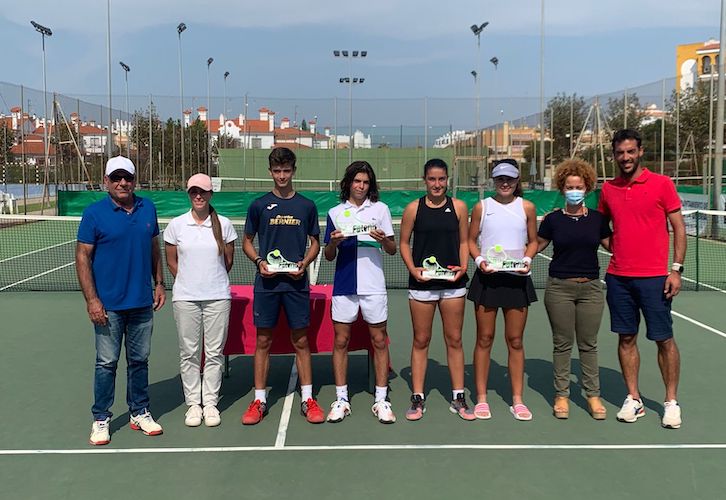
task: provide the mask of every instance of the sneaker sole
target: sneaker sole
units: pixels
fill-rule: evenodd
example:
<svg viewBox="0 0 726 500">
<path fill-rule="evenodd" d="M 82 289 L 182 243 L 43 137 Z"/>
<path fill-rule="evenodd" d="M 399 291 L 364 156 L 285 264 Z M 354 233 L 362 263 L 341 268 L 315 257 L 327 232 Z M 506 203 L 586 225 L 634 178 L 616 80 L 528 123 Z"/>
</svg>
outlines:
<svg viewBox="0 0 726 500">
<path fill-rule="evenodd" d="M 450 412 L 454 414 L 457 414 L 462 420 L 467 421 L 471 421 L 476 420 L 477 417 L 472 413 L 471 415 L 467 415 L 466 413 L 462 414 L 462 412 L 451 407 L 449 407 Z"/>
<path fill-rule="evenodd" d="M 253 425 L 259 424 L 263 419 L 265 417 L 261 417 L 259 420 L 253 421 L 245 421 L 243 417 L 243 419 L 241 419 L 241 423 L 248 426 Z"/>
<path fill-rule="evenodd" d="M 644 416 L 645 416 L 645 412 L 641 412 L 643 413 L 636 414 L 634 419 L 626 419 L 619 417 L 616 414 L 616 420 L 620 422 L 629 423 L 634 423 L 640 418 Z"/>
<path fill-rule="evenodd" d="M 154 436 L 163 434 L 163 429 L 158 431 L 153 431 L 149 432 L 145 431 L 139 426 L 135 424 L 131 423 L 133 424 L 130 424 L 130 429 L 138 431 L 142 431 L 143 434 L 147 436 Z"/>
<path fill-rule="evenodd" d="M 185 421 L 185 425 L 188 427 L 197 427 L 201 425 L 202 421 L 200 419 L 198 422 L 194 421 L 193 422 L 189 422 Z"/>
<path fill-rule="evenodd" d="M 673 424 L 666 424 L 662 422 L 661 423 L 662 427 L 668 429 L 678 429 L 681 427 L 681 423 Z"/>
<path fill-rule="evenodd" d="M 221 423 L 221 419 L 217 421 L 208 422 L 206 419 L 204 422 L 206 427 L 216 427 L 220 425 Z"/>
<path fill-rule="evenodd" d="M 107 445 L 110 443 L 110 439 L 105 441 L 96 441 L 98 442 L 91 441 L 89 438 L 89 444 L 95 446 L 100 446 Z"/>
<path fill-rule="evenodd" d="M 413 414 L 406 413 L 405 418 L 409 421 L 416 421 L 422 419 L 427 409 L 423 408 L 420 414 L 419 413 Z"/>
</svg>

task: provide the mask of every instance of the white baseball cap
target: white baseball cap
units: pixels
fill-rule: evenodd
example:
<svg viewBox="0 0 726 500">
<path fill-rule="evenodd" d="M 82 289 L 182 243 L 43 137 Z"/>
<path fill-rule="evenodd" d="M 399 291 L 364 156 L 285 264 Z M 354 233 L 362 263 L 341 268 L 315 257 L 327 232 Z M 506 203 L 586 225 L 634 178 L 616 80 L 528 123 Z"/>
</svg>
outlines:
<svg viewBox="0 0 726 500">
<path fill-rule="evenodd" d="M 105 175 L 107 176 L 114 172 L 118 170 L 122 170 L 127 172 L 132 175 L 135 175 L 135 166 L 131 160 L 123 156 L 117 156 L 109 159 L 106 164 L 105 171 Z"/>
</svg>

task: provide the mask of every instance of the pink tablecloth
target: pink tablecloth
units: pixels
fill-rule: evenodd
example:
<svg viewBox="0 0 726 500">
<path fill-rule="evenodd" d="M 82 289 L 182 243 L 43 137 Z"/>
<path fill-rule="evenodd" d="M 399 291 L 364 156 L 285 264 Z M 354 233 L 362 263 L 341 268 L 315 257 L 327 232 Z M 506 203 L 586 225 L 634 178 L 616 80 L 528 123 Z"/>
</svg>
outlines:
<svg viewBox="0 0 726 500">
<path fill-rule="evenodd" d="M 224 350 L 224 355 L 239 354 L 254 354 L 256 342 L 256 329 L 253 322 L 253 287 L 248 285 L 231 285 L 232 302 L 228 332 L 228 336 Z M 334 331 L 331 316 L 331 310 L 332 286 L 324 285 L 313 285 L 311 289 L 310 298 L 311 318 L 308 336 L 311 352 L 329 352 L 333 351 Z M 284 312 L 281 311 L 280 318 L 274 335 L 271 354 L 285 354 L 294 352 L 290 339 L 290 332 Z M 367 326 L 360 316 L 353 326 L 349 350 L 372 350 Z"/>
</svg>

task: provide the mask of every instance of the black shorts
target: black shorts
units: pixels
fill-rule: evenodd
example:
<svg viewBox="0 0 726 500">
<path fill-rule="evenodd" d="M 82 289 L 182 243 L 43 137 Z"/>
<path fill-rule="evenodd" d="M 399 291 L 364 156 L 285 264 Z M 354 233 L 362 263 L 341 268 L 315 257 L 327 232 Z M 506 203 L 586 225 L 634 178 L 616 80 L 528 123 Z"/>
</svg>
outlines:
<svg viewBox="0 0 726 500">
<path fill-rule="evenodd" d="M 498 272 L 486 274 L 477 269 L 472 279 L 467 298 L 476 304 L 489 308 L 502 308 L 502 309 L 527 307 L 532 303 L 538 301 L 532 280 L 530 276 L 519 276 L 504 272 Z"/>
</svg>

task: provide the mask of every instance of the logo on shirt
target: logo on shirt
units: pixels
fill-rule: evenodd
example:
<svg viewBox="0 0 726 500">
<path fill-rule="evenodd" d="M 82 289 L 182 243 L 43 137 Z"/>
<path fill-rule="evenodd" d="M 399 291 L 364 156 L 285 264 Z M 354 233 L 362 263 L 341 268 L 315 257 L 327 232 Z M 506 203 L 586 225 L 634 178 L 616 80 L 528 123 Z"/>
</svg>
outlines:
<svg viewBox="0 0 726 500">
<path fill-rule="evenodd" d="M 491 216 L 495 214 L 496 213 L 486 213 L 486 216 Z"/>
<path fill-rule="evenodd" d="M 267 210 L 271 210 L 278 206 L 278 204 L 276 203 L 272 203 L 266 207 Z"/>
<path fill-rule="evenodd" d="M 445 213 L 451 213 L 451 209 L 447 207 L 445 210 Z"/>
<path fill-rule="evenodd" d="M 280 226 L 301 226 L 301 220 L 296 218 L 291 215 L 278 215 L 270 219 L 269 224 L 271 226 L 275 225 Z"/>
</svg>

